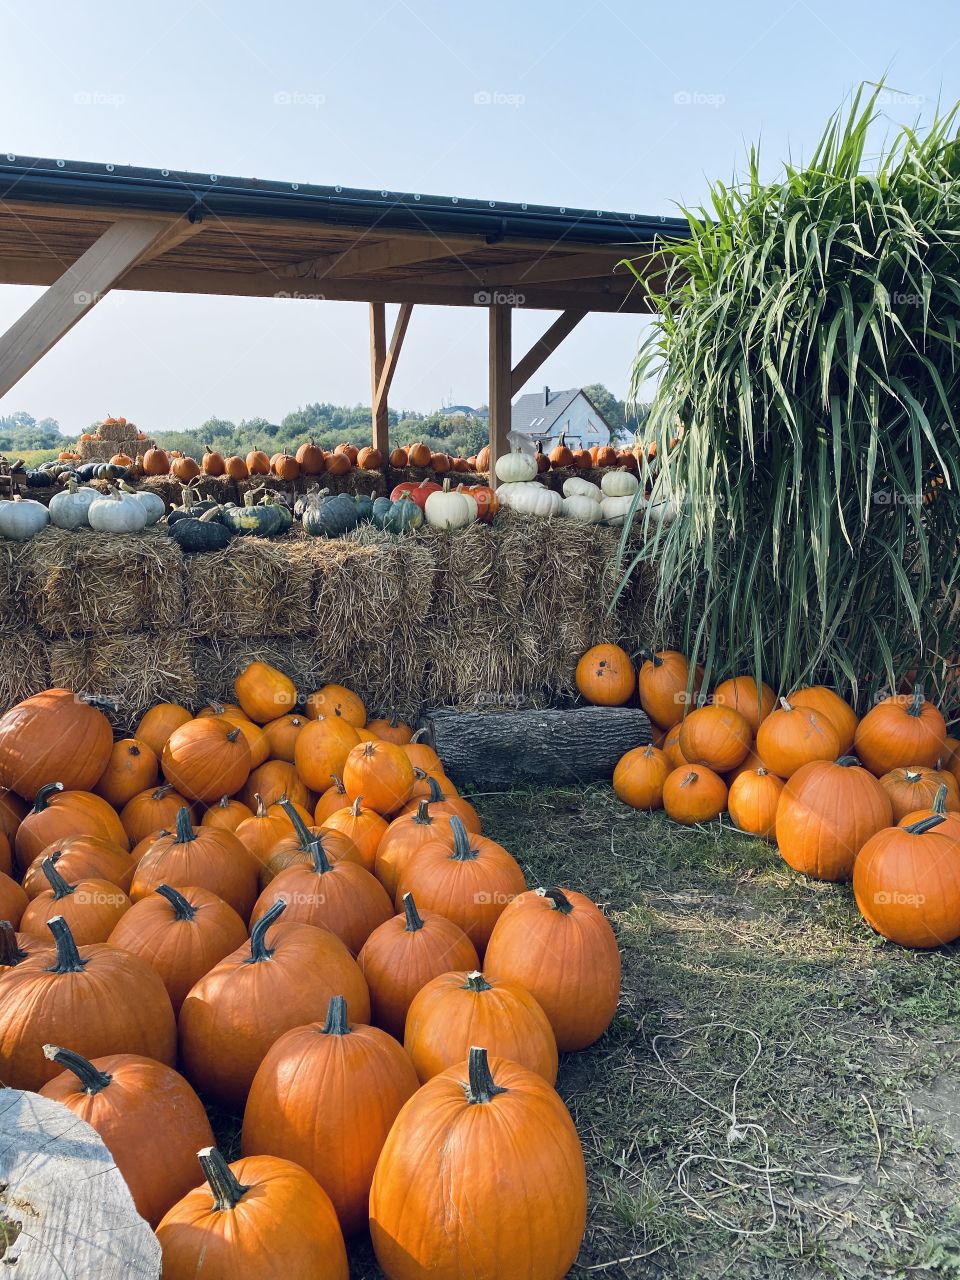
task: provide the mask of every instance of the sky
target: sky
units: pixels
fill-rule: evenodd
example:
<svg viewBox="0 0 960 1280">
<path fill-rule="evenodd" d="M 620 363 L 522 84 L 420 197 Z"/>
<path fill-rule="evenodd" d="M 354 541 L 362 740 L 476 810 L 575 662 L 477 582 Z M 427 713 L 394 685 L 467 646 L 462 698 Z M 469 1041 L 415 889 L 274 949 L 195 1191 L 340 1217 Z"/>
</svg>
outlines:
<svg viewBox="0 0 960 1280">
<path fill-rule="evenodd" d="M 929 119 L 937 103 L 960 99 L 960 6 L 949 3 L 833 0 L 734 0 L 726 5 L 689 0 L 680 9 L 633 0 L 485 0 L 353 0 L 339 4 L 208 0 L 170 0 L 165 4 L 0 0 L 0 147 L 15 155 L 117 163 L 252 177 L 661 214 L 704 200 L 710 181 L 735 175 L 750 144 L 760 142 L 765 172 L 773 179 L 783 161 L 808 155 L 828 118 L 860 81 L 887 77 L 884 112 L 892 124 Z M 275 419 L 308 402 L 369 403 L 368 318 L 365 304 L 220 298 L 114 292 L 106 297 L 0 401 L 0 417 L 21 408 L 76 432 L 109 413 L 123 414 L 149 431 L 196 426 L 209 417 Z M 469 308 L 415 308 L 391 392 L 391 405 L 429 411 L 449 402 L 479 404 L 487 400 L 486 316 Z M 622 398 L 645 322 L 636 316 L 589 316 L 538 372 L 531 385 L 563 387 L 602 382 Z M 0 285 L 0 332 L 7 330 L 41 290 Z M 520 310 L 514 321 L 515 354 L 527 349 L 554 316 Z"/>
</svg>

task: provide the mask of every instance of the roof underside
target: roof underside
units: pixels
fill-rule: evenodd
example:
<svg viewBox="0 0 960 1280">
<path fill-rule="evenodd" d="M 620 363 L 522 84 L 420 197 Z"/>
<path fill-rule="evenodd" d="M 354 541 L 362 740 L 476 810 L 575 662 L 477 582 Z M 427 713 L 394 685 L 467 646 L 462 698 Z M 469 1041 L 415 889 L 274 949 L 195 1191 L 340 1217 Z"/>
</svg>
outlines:
<svg viewBox="0 0 960 1280">
<path fill-rule="evenodd" d="M 161 217 L 179 228 L 155 255 L 133 267 L 116 287 L 141 290 L 316 299 L 480 305 L 499 300 L 527 308 L 641 312 L 650 309 L 644 290 L 621 260 L 626 257 L 644 269 L 667 262 L 659 239 L 687 235 L 686 223 L 679 219 L 421 195 L 411 195 L 17 157 L 0 157 L 0 283 L 51 284 L 91 247 L 110 224 L 124 218 Z"/>
</svg>

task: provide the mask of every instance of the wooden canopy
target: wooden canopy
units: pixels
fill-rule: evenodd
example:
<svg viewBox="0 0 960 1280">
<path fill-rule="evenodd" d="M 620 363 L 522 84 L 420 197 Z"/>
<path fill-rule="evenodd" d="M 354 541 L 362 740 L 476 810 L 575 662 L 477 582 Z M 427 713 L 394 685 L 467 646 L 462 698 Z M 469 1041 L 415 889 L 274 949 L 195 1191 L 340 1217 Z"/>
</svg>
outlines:
<svg viewBox="0 0 960 1280">
<path fill-rule="evenodd" d="M 658 241 L 687 233 L 683 220 L 598 211 L 242 179 L 115 166 L 5 156 L 0 158 L 0 284 L 47 285 L 48 289 L 0 339 L 0 396 L 6 393 L 109 289 L 365 302 L 370 303 L 373 440 L 385 455 L 389 452 L 387 397 L 414 304 L 484 307 L 490 314 L 490 441 L 493 460 L 506 449 L 511 400 L 568 333 L 590 312 L 646 313 L 649 300 L 623 258 L 661 265 L 664 251 Z M 510 317 L 518 307 L 561 312 L 529 352 L 513 360 Z M 386 303 L 401 304 L 390 339 L 386 330 Z"/>
</svg>

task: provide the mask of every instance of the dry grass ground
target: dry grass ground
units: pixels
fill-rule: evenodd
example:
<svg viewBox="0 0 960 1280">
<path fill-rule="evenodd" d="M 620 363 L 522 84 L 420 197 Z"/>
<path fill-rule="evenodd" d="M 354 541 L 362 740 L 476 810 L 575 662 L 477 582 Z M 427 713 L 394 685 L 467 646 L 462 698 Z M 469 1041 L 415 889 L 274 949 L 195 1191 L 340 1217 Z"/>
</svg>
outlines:
<svg viewBox="0 0 960 1280">
<path fill-rule="evenodd" d="M 960 1277 L 960 1213 L 956 1185 L 960 1136 L 959 1042 L 960 972 L 954 950 L 912 954 L 882 943 L 858 918 L 849 888 L 808 882 L 788 871 L 773 848 L 718 824 L 691 830 L 620 806 L 605 787 L 547 792 L 514 792 L 477 798 L 486 831 L 517 854 L 532 884 L 559 883 L 584 890 L 604 905 L 617 931 L 624 962 L 623 993 L 617 1020 L 598 1046 L 562 1061 L 558 1086 L 582 1134 L 590 1184 L 589 1227 L 573 1277 L 804 1280 L 919 1276 Z M 367 1241 L 350 1247 L 353 1280 L 380 1276 Z M 744 1071 L 736 1093 L 736 1132 L 731 1137 L 733 1088 Z M 237 1129 L 224 1117 L 224 1140 Z"/>
</svg>

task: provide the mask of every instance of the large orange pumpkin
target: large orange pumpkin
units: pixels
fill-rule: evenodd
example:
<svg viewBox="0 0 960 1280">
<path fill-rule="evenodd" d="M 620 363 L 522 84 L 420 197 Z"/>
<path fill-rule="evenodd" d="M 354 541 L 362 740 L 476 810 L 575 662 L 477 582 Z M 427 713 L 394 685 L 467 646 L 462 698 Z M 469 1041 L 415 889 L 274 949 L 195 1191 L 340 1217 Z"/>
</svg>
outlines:
<svg viewBox="0 0 960 1280">
<path fill-rule="evenodd" d="M 757 752 L 771 771 L 781 778 L 788 779 L 802 766 L 815 761 L 833 761 L 840 756 L 840 735 L 833 723 L 822 713 L 811 708 L 795 707 L 782 698 L 780 708 L 773 711 L 761 724 L 757 732 L 756 745 Z"/>
<path fill-rule="evenodd" d="M 181 794 L 192 800 L 212 804 L 225 794 L 233 795 L 243 787 L 251 771 L 250 749 L 240 728 L 222 719 L 209 717 L 194 720 L 174 731 L 163 750 L 161 764 L 165 778 Z"/>
<path fill-rule="evenodd" d="M 900 766 L 922 766 L 933 767 L 944 752 L 946 733 L 945 721 L 937 708 L 923 698 L 922 692 L 919 688 L 911 695 L 899 694 L 888 697 L 868 711 L 857 726 L 854 741 L 854 750 L 865 766 L 878 776 Z"/>
<path fill-rule="evenodd" d="M 424 845 L 438 841 L 446 843 L 452 852 L 454 843 L 453 832 L 449 814 L 433 814 L 429 800 L 420 800 L 416 811 L 396 817 L 381 835 L 375 851 L 375 873 L 386 889 L 392 900 L 396 900 L 396 890 L 401 874 L 410 861 Z"/>
<path fill-rule="evenodd" d="M 21 868 L 26 868 L 50 843 L 78 835 L 96 836 L 127 848 L 129 839 L 115 811 L 100 797 L 84 791 L 68 791 L 58 782 L 40 788 L 36 795 L 32 809 L 20 824 L 15 841 L 16 858 Z"/>
<path fill-rule="evenodd" d="M 175 832 L 159 836 L 144 855 L 136 869 L 129 896 L 136 902 L 157 890 L 160 885 L 167 884 L 179 889 L 194 885 L 205 888 L 218 895 L 246 921 L 256 898 L 258 885 L 256 861 L 234 834 L 222 829 L 192 826 L 188 810 L 183 809 L 178 813 Z"/>
<path fill-rule="evenodd" d="M 360 742 L 355 728 L 345 718 L 334 716 L 321 716 L 304 725 L 297 737 L 294 750 L 294 761 L 298 774 L 306 786 L 317 792 L 323 792 L 329 786 L 333 776 L 342 777 L 345 763 L 350 751 Z"/>
<path fill-rule="evenodd" d="M 851 751 L 858 722 L 858 717 L 849 703 L 833 690 L 825 686 L 807 686 L 794 691 L 788 696 L 788 701 L 792 706 L 815 710 L 825 716 L 832 722 L 838 733 L 840 740 L 840 754 L 847 754 Z"/>
<path fill-rule="evenodd" d="M 662 728 L 668 729 L 680 723 L 699 691 L 703 680 L 703 670 L 698 664 L 693 674 L 692 687 L 690 687 L 690 670 L 687 658 L 677 651 L 665 650 L 648 654 L 639 669 L 637 679 L 640 703 L 652 721 Z"/>
<path fill-rule="evenodd" d="M 340 716 L 350 724 L 357 728 L 363 728 L 367 721 L 366 707 L 358 695 L 344 686 L 337 684 L 328 684 L 307 696 L 306 704 L 308 718 Z"/>
<path fill-rule="evenodd" d="M 485 957 L 485 973 L 520 983 L 536 1000 L 551 1022 L 560 1052 L 578 1051 L 595 1042 L 611 1024 L 619 1000 L 621 968 L 618 946 L 610 924 L 593 902 L 582 893 L 554 887 L 523 893 L 506 908 L 495 926 Z"/>
<path fill-rule="evenodd" d="M 135 846 L 147 837 L 163 829 L 172 830 L 181 809 L 190 807 L 190 801 L 167 783 L 157 789 L 143 791 L 127 802 L 120 814 L 120 819 L 131 845 Z"/>
<path fill-rule="evenodd" d="M 541 1076 L 511 1061 L 488 1058 L 483 1047 L 472 1047 L 468 1059 L 428 1081 L 405 1106 L 391 1129 L 377 1165 L 370 1196 L 370 1232 L 377 1258 L 386 1275 L 407 1280 L 520 1277 L 526 1280 L 557 1280 L 567 1274 L 579 1250 L 586 1219 L 587 1186 L 579 1137 L 558 1094 Z M 462 1188 L 467 1199 L 451 1211 L 451 1195 L 460 1200 L 454 1188 Z"/>
<path fill-rule="evenodd" d="M 892 825 L 892 807 L 888 795 L 871 774 L 860 766 L 854 757 L 846 756 L 832 762 L 812 762 L 801 767 L 787 782 L 781 795 L 776 816 L 776 839 L 781 856 L 792 868 L 818 879 L 837 881 L 849 878 L 860 849 L 875 832 Z"/>
<path fill-rule="evenodd" d="M 267 663 L 257 661 L 250 664 L 237 676 L 234 686 L 238 703 L 248 718 L 261 725 L 292 712 L 299 698 L 293 681 L 281 671 Z"/>
<path fill-rule="evenodd" d="M 621 800 L 635 808 L 642 809 L 656 809 L 662 806 L 663 784 L 671 770 L 671 764 L 664 752 L 651 745 L 631 749 L 619 760 L 614 770 L 612 783 L 614 791 Z"/>
<path fill-rule="evenodd" d="M 108 764 L 113 745 L 113 735 L 110 723 L 102 712 L 69 690 L 53 688 L 20 702 L 0 717 L 0 787 L 8 788 L 26 800 L 34 800 L 41 788 L 55 780 L 60 781 L 66 791 L 88 792 L 96 785 Z"/>
<path fill-rule="evenodd" d="M 774 839 L 778 804 L 784 784 L 782 779 L 761 767 L 741 773 L 731 782 L 726 803 L 731 819 L 738 828 L 748 833 L 770 839 Z"/>
<path fill-rule="evenodd" d="M 402 1041 L 409 1007 L 416 994 L 432 979 L 451 969 L 475 969 L 479 964 L 476 949 L 460 927 L 433 911 L 420 914 L 411 893 L 403 897 L 403 914 L 391 917 L 372 932 L 358 954 L 358 963 L 367 981 L 370 992 L 373 1023 Z"/>
<path fill-rule="evenodd" d="M 180 1050 L 184 1073 L 199 1092 L 232 1109 L 241 1109 L 256 1071 L 270 1047 L 287 1030 L 323 1019 L 331 997 L 342 993 L 360 1021 L 369 1021 L 369 997 L 364 977 L 343 942 L 328 930 L 305 924 L 277 922 L 286 905 L 280 901 L 252 927 L 250 941 L 225 957 L 195 984 L 184 1000 L 179 1017 Z"/>
<path fill-rule="evenodd" d="M 300 465 L 301 473 L 305 476 L 314 476 L 322 474 L 325 469 L 326 456 L 323 448 L 310 441 L 299 446 L 295 455 L 297 461 Z"/>
<path fill-rule="evenodd" d="M 95 793 L 103 798 L 115 809 L 119 810 L 138 793 L 155 785 L 159 774 L 159 764 L 157 756 L 150 746 L 134 738 L 125 738 L 114 744 L 109 762 L 95 788 Z"/>
<path fill-rule="evenodd" d="M 723 705 L 709 705 L 691 711 L 682 722 L 679 737 L 679 746 L 684 758 L 694 764 L 704 765 L 718 773 L 724 773 L 738 766 L 748 754 L 752 737 L 749 723 L 744 716 L 731 707 Z"/>
<path fill-rule="evenodd" d="M 213 1143 L 213 1134 L 203 1105 L 186 1080 L 170 1067 L 140 1055 L 125 1053 L 97 1056 L 93 1060 L 54 1044 L 43 1045 L 44 1055 L 62 1071 L 42 1087 L 39 1093 L 64 1105 L 100 1135 L 132 1194 L 137 1210 L 152 1226 L 196 1183 L 196 1151 Z M 145 1134 L 148 1138 L 150 1159 L 144 1159 Z"/>
<path fill-rule="evenodd" d="M 201 821 L 201 825 L 229 831 L 235 833 L 240 824 L 253 816 L 253 811 L 240 801 L 224 795 L 214 806 L 207 808 Z"/>
<path fill-rule="evenodd" d="M 210 890 L 196 886 L 186 886 L 182 890 L 161 883 L 154 891 L 133 904 L 116 925 L 107 940 L 111 945 L 142 957 L 154 968 L 163 981 L 176 1015 L 192 986 L 222 959 L 245 943 L 247 932 L 243 920 L 229 904 Z"/>
<path fill-rule="evenodd" d="M 176 1056 L 176 1028 L 172 1008 L 161 979 L 146 961 L 101 943 L 77 948 L 66 922 L 56 916 L 47 923 L 57 948 L 54 961 L 46 947 L 0 974 L 0 1077 L 8 1087 L 36 1090 L 60 1073 L 60 1067 L 43 1056 L 44 1043 L 69 1043 L 87 1058 L 122 1052 L 136 1052 L 172 1066 Z"/>
<path fill-rule="evenodd" d="M 351 749 L 343 766 L 342 780 L 351 803 L 361 798 L 367 807 L 384 816 L 400 810 L 410 797 L 414 784 L 414 767 L 400 746 L 386 742 L 365 742 Z"/>
<path fill-rule="evenodd" d="M 960 846 L 954 838 L 937 830 L 944 820 L 937 814 L 904 828 L 892 827 L 878 831 L 860 849 L 853 870 L 853 887 L 857 906 L 867 923 L 885 938 L 905 946 L 931 948 L 947 944 L 960 936 Z"/>
<path fill-rule="evenodd" d="M 106 879 L 86 878 L 71 882 L 61 874 L 58 864 L 51 858 L 41 858 L 40 868 L 48 886 L 31 898 L 19 922 L 20 931 L 46 940 L 48 922 L 56 915 L 64 918 L 78 946 L 106 942 L 112 930 L 132 904 L 121 888 Z M 5 908 L 5 916 L 18 923 Z M 26 893 L 15 886 L 26 900 Z"/>
<path fill-rule="evenodd" d="M 196 1280 L 203 1275 L 234 1280 L 286 1280 L 309 1275 L 323 1276 L 323 1280 L 348 1280 L 348 1267 L 343 1239 L 330 1198 L 303 1168 L 287 1160 L 266 1156 L 249 1157 L 228 1165 L 214 1146 L 201 1149 L 198 1156 L 206 1182 L 186 1195 L 168 1211 L 156 1229 L 162 1252 L 163 1280 Z M 322 1260 L 322 1272 L 317 1271 L 318 1260 Z"/>
<path fill-rule="evenodd" d="M 267 1053 L 253 1080 L 244 1113 L 242 1143 L 244 1155 L 268 1152 L 294 1161 L 314 1176 L 330 1197 L 345 1235 L 351 1235 L 367 1227 L 370 1186 L 377 1160 L 391 1127 L 404 1104 L 420 1087 L 410 1060 L 396 1040 L 378 1028 L 349 1021 L 346 1001 L 339 995 L 330 1000 L 325 1022 L 296 1027 L 282 1035 Z"/>
<path fill-rule="evenodd" d="M 580 694 L 592 704 L 604 706 L 620 706 L 633 696 L 636 676 L 630 657 L 620 646 L 613 644 L 602 644 L 589 649 L 578 662 L 575 675 L 576 684 Z"/>
<path fill-rule="evenodd" d="M 879 778 L 879 782 L 890 798 L 893 812 L 893 824 L 899 824 L 904 815 L 932 806 L 941 785 L 946 787 L 945 810 L 960 810 L 960 791 L 952 774 L 923 767 L 913 768 L 907 767 L 894 769 Z"/>
<path fill-rule="evenodd" d="M 713 704 L 728 706 L 739 712 L 747 721 L 753 734 L 755 734 L 762 720 L 766 718 L 776 706 L 777 701 L 775 692 L 770 686 L 763 682 L 747 676 L 736 676 L 718 683 L 713 694 Z"/>
<path fill-rule="evenodd" d="M 473 971 L 446 971 L 425 984 L 412 1001 L 406 1023 L 404 1043 L 421 1083 L 464 1061 L 472 1045 L 479 1042 L 492 1053 L 529 1068 L 554 1085 L 558 1067 L 557 1043 L 551 1024 L 536 999 L 518 982 Z"/>
<path fill-rule="evenodd" d="M 41 868 L 45 858 L 51 859 L 65 878 L 72 881 L 84 879 L 99 879 L 108 881 L 128 893 L 138 859 L 114 842 L 93 836 L 74 836 L 52 843 L 41 851 L 29 866 L 23 877 L 23 888 L 31 898 L 49 888 L 49 883 Z"/>
<path fill-rule="evenodd" d="M 896 824 L 901 827 L 905 827 L 934 815 L 942 817 L 943 821 L 938 828 L 939 833 L 960 841 L 960 812 L 946 810 L 947 794 L 947 789 L 946 785 L 940 785 L 931 805 L 927 808 L 907 814 Z"/>
<path fill-rule="evenodd" d="M 681 766 L 670 773 L 664 783 L 663 792 L 663 803 L 666 813 L 672 820 L 685 825 L 692 825 L 711 820 L 719 816 L 726 806 L 728 795 L 726 784 L 714 771 L 704 765 L 691 764 Z"/>
</svg>

